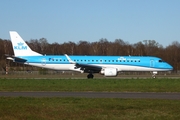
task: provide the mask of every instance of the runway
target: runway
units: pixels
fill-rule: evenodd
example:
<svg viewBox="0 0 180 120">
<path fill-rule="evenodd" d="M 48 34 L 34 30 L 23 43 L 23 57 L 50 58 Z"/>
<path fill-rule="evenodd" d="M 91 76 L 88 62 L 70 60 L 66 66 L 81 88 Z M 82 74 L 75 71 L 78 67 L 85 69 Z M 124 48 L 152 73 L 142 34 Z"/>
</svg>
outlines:
<svg viewBox="0 0 180 120">
<path fill-rule="evenodd" d="M 39 92 L 33 91 L 31 92 L 0 92 L 0 97 L 72 97 L 89 98 L 121 98 L 128 99 L 126 98 L 135 99 L 167 99 L 180 100 L 180 93 L 153 93 L 135 92 L 51 92 L 47 91 Z"/>
</svg>

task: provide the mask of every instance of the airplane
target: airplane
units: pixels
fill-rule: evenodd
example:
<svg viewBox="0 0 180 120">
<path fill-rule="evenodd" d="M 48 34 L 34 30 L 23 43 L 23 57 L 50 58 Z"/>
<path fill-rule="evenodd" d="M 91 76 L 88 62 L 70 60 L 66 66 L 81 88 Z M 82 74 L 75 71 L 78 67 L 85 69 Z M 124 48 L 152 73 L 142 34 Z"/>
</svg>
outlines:
<svg viewBox="0 0 180 120">
<path fill-rule="evenodd" d="M 21 37 L 16 31 L 10 31 L 10 36 L 13 48 L 14 54 L 13 56 L 8 55 L 7 58 L 8 59 L 18 63 L 34 66 L 48 69 L 66 71 L 75 71 L 83 73 L 88 73 L 87 78 L 89 79 L 93 79 L 94 75 L 92 74 L 97 73 L 99 73 L 107 77 L 113 77 L 118 75 L 118 72 L 131 71 L 148 71 L 152 72 L 152 76 L 153 78 L 157 77 L 155 75 L 160 71 L 169 71 L 173 70 L 173 67 L 169 64 L 161 59 L 161 58 L 150 56 L 98 56 L 76 55 L 66 55 L 68 54 L 60 55 L 43 55 L 32 50 Z"/>
</svg>

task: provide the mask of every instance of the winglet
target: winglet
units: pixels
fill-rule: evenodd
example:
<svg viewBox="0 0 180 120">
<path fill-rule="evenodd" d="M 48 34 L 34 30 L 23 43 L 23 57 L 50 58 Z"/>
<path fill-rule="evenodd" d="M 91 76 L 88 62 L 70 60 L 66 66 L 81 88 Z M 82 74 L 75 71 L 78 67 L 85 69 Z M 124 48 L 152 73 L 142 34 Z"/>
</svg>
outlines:
<svg viewBox="0 0 180 120">
<path fill-rule="evenodd" d="M 77 63 L 72 60 L 70 58 L 67 54 L 64 54 L 68 60 L 71 64 L 75 64 Z"/>
</svg>

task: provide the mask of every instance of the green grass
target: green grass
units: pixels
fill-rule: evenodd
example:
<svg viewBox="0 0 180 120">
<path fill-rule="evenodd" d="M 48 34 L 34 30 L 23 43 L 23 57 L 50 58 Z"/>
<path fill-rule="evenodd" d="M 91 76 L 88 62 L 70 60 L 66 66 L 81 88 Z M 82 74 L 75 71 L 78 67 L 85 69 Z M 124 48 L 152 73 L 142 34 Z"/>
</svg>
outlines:
<svg viewBox="0 0 180 120">
<path fill-rule="evenodd" d="M 7 79 L 1 78 L 0 81 L 0 91 L 106 91 L 125 92 L 180 92 L 180 79 L 164 79 L 166 78 L 158 79 L 92 79 L 64 79 Z"/>
<path fill-rule="evenodd" d="M 45 98 L 17 97 L 0 97 L 0 120 L 60 120 L 97 120 L 138 120 L 142 119 L 149 120 L 155 119 L 162 120 L 180 120 L 180 104 L 179 100 L 169 100 L 147 99 L 130 99 L 108 98 L 75 98 L 71 97 L 63 98 L 59 97 Z M 0 91 L 98 91 L 133 92 L 180 92 L 180 79 L 164 79 L 166 78 L 158 79 L 94 79 L 92 80 L 82 79 L 26 79 L 0 78 Z"/>
<path fill-rule="evenodd" d="M 92 98 L 33 98 L 17 97 L 13 98 L 9 97 L 0 97 L 0 120 L 54 120 L 58 119 L 65 120 L 96 120 L 94 119 L 103 120 L 130 120 L 128 119 L 138 120 L 142 119 L 149 120 L 155 119 L 162 120 L 171 120 L 175 119 L 180 120 L 180 104 L 179 100 L 157 100 L 145 99 L 147 100 L 141 99 L 126 99 L 96 98 L 98 99 Z"/>
</svg>

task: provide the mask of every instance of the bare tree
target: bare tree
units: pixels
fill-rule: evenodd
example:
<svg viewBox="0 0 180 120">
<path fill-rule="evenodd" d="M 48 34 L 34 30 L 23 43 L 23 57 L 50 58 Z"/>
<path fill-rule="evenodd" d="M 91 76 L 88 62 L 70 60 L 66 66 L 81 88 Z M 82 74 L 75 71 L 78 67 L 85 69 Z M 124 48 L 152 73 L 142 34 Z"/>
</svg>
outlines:
<svg viewBox="0 0 180 120">
<path fill-rule="evenodd" d="M 177 41 L 171 42 L 173 43 L 166 47 L 165 48 L 157 42 L 154 40 L 144 40 L 144 41 L 133 44 L 129 44 L 129 43 L 124 41 L 121 39 L 117 39 L 116 38 L 114 42 L 109 42 L 106 38 L 102 38 L 97 42 L 90 42 L 82 40 L 77 43 L 71 42 L 73 41 L 66 42 L 62 44 L 56 43 L 49 44 L 47 40 L 48 39 L 43 38 L 39 39 L 32 39 L 26 43 L 31 47 L 31 49 L 38 52 L 42 54 L 52 54 L 57 55 L 61 54 L 78 55 L 122 55 L 128 55 L 149 56 L 155 56 L 159 57 L 163 59 L 172 65 L 176 71 L 180 69 L 180 54 L 179 56 L 180 50 L 180 43 Z M 5 57 L 4 54 L 8 54 L 13 55 L 13 51 L 11 41 L 7 40 L 0 39 L 0 67 L 2 68 L 6 63 L 7 62 Z M 22 65 L 12 62 L 8 62 L 9 65 L 14 66 L 22 66 Z"/>
<path fill-rule="evenodd" d="M 108 45 L 109 47 L 109 43 L 107 39 L 105 38 L 101 38 L 98 43 L 98 55 L 107 55 L 107 51 L 109 50 Z"/>
<path fill-rule="evenodd" d="M 166 58 L 169 58 L 167 59 L 169 63 L 172 63 L 170 64 L 174 66 L 174 68 L 175 72 L 176 71 L 180 69 L 180 54 L 179 56 L 180 50 L 180 43 L 178 41 L 174 41 L 173 43 L 172 41 L 172 44 L 168 46 L 167 45 L 166 52 Z"/>
<path fill-rule="evenodd" d="M 82 41 L 82 40 L 78 42 L 77 47 L 77 54 L 80 55 L 90 55 L 90 54 L 91 50 L 90 52 L 91 47 L 90 49 L 90 43 L 87 41 Z"/>
<path fill-rule="evenodd" d="M 145 48 L 145 51 L 146 55 L 153 56 L 157 56 L 158 52 L 157 54 L 158 51 L 158 48 L 162 46 L 163 45 L 161 45 L 157 42 L 154 40 L 143 40 Z"/>
<path fill-rule="evenodd" d="M 41 50 L 41 53 L 44 54 L 48 53 L 48 51 L 47 51 L 49 43 L 48 43 L 46 38 L 40 38 L 39 41 L 40 46 Z"/>
<path fill-rule="evenodd" d="M 32 39 L 28 42 L 27 42 L 30 48 L 35 51 L 41 53 L 41 47 L 39 41 L 36 39 Z"/>
</svg>

